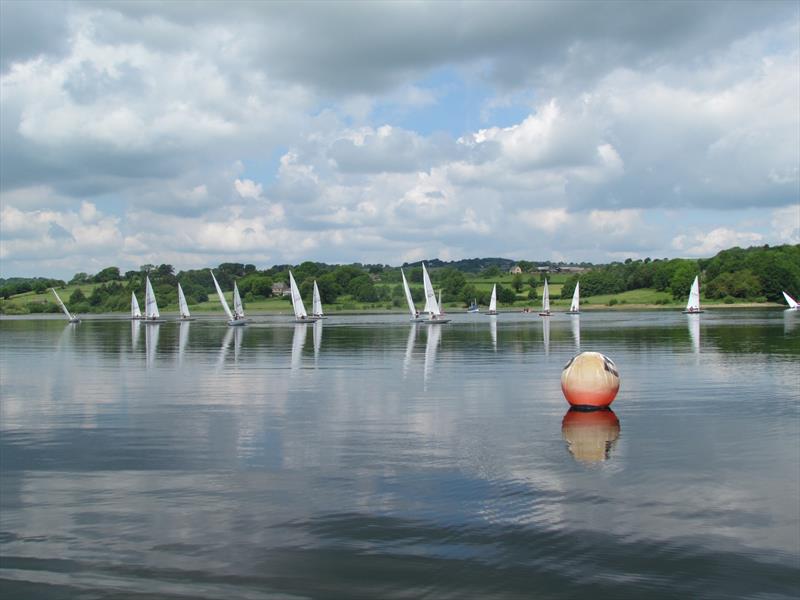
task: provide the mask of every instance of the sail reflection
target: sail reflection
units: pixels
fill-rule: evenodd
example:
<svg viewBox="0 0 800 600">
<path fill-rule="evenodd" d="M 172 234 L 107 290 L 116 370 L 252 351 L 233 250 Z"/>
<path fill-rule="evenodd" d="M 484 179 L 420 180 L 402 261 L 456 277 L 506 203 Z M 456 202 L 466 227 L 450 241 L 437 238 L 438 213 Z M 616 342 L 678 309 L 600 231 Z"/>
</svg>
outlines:
<svg viewBox="0 0 800 600">
<path fill-rule="evenodd" d="M 305 323 L 300 324 L 295 324 L 294 328 L 291 358 L 291 370 L 295 370 L 299 369 L 302 361 L 302 353 L 306 337 L 308 325 Z"/>
<path fill-rule="evenodd" d="M 220 368 L 224 365 L 229 349 L 232 339 L 233 341 L 234 330 L 239 328 L 237 327 L 228 327 L 227 329 L 221 345 L 217 363 L 217 367 Z"/>
<path fill-rule="evenodd" d="M 131 320 L 131 348 L 135 351 L 138 345 L 141 324 L 139 320 Z"/>
<path fill-rule="evenodd" d="M 497 321 L 494 317 L 489 319 L 490 323 L 490 332 L 493 348 L 496 353 L 497 349 Z"/>
<path fill-rule="evenodd" d="M 798 311 L 790 309 L 784 310 L 784 333 L 785 335 L 790 333 L 797 328 L 798 320 Z"/>
<path fill-rule="evenodd" d="M 322 341 L 323 329 L 323 323 L 322 319 L 316 320 L 313 325 L 313 336 L 314 352 L 315 362 L 317 360 L 321 346 Z"/>
<path fill-rule="evenodd" d="M 181 322 L 179 325 L 179 334 L 178 357 L 178 364 L 182 363 L 185 351 L 188 344 L 190 323 L 188 322 Z"/>
<path fill-rule="evenodd" d="M 572 334 L 574 341 L 576 350 L 580 350 L 581 343 L 580 336 L 580 315 L 571 315 L 571 328 Z"/>
<path fill-rule="evenodd" d="M 567 442 L 568 450 L 576 460 L 585 463 L 595 463 L 608 460 L 620 432 L 620 423 L 614 412 L 610 409 L 604 409 L 589 411 L 583 411 L 572 408 L 565 414 L 562 423 L 562 437 Z"/>
<path fill-rule="evenodd" d="M 429 326 L 427 329 L 427 337 L 425 353 L 424 370 L 424 382 L 427 382 L 428 379 L 433 370 L 436 358 L 436 355 L 441 337 L 441 326 Z"/>
<path fill-rule="evenodd" d="M 549 355 L 550 337 L 550 317 L 542 317 L 543 331 L 543 339 L 544 343 L 545 355 Z"/>
<path fill-rule="evenodd" d="M 154 323 L 147 326 L 145 332 L 146 358 L 146 363 L 148 368 L 153 367 L 155 364 L 159 335 L 160 323 Z"/>
<path fill-rule="evenodd" d="M 411 360 L 413 351 L 414 343 L 415 345 L 418 330 L 418 326 L 415 322 L 410 327 L 408 336 L 407 341 L 405 354 L 404 358 L 403 369 L 404 377 L 408 370 Z"/>
<path fill-rule="evenodd" d="M 700 316 L 696 314 L 687 315 L 689 333 L 691 341 L 693 353 L 699 354 L 700 350 Z"/>
</svg>

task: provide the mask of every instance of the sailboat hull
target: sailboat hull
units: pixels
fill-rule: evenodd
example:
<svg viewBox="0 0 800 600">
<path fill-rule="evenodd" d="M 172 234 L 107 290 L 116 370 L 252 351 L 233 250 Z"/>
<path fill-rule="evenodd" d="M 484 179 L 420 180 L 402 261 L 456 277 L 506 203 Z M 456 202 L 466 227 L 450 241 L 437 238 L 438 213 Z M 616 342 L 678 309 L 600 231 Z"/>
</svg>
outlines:
<svg viewBox="0 0 800 600">
<path fill-rule="evenodd" d="M 683 310 L 682 313 L 685 314 L 699 314 L 704 312 L 704 310 L 700 309 L 693 309 L 688 310 Z"/>
<path fill-rule="evenodd" d="M 549 317 L 553 315 L 549 312 L 541 312 L 540 311 L 539 316 L 545 317 Z"/>
<path fill-rule="evenodd" d="M 491 310 L 484 313 L 482 314 L 485 314 L 487 316 L 497 316 L 497 311 L 491 311 Z"/>
<path fill-rule="evenodd" d="M 305 323 L 312 323 L 320 319 L 318 317 L 308 316 L 308 317 L 304 319 L 300 318 L 295 318 L 294 323 L 302 324 Z"/>
<path fill-rule="evenodd" d="M 247 320 L 243 319 L 240 319 L 236 320 L 229 320 L 227 324 L 233 327 L 244 326 L 247 324 Z"/>
</svg>

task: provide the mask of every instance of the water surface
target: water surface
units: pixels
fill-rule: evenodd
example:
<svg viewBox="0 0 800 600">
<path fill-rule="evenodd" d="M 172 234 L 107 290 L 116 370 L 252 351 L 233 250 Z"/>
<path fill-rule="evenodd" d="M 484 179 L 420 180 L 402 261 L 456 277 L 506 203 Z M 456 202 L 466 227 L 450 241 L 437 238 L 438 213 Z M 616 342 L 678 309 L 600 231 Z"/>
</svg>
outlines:
<svg viewBox="0 0 800 600">
<path fill-rule="evenodd" d="M 100 319 L 69 325 L 55 319 L 0 320 L 0 594 L 8 598 L 692 598 L 791 598 L 800 586 L 800 326 L 800 315 L 774 311 L 722 311 L 693 316 L 670 312 L 606 312 L 542 319 L 534 315 L 457 315 L 445 326 L 409 325 L 403 316 L 334 317 L 315 325 L 294 325 L 281 318 L 257 318 L 243 330 L 217 320 L 151 325 Z M 579 350 L 598 350 L 615 359 L 623 384 L 612 413 L 569 414 L 558 384 L 562 366 Z"/>
</svg>

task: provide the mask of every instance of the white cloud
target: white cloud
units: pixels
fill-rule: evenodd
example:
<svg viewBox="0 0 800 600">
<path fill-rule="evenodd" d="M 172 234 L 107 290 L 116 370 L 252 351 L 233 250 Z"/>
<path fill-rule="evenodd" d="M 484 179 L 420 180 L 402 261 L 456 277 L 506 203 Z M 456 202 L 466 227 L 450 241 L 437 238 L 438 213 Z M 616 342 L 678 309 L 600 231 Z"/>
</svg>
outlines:
<svg viewBox="0 0 800 600">
<path fill-rule="evenodd" d="M 763 235 L 752 232 L 741 232 L 720 226 L 708 232 L 696 232 L 692 234 L 682 234 L 673 238 L 672 247 L 687 256 L 707 257 L 715 254 L 721 250 L 735 246 L 745 247 L 757 244 L 762 241 Z"/>
</svg>

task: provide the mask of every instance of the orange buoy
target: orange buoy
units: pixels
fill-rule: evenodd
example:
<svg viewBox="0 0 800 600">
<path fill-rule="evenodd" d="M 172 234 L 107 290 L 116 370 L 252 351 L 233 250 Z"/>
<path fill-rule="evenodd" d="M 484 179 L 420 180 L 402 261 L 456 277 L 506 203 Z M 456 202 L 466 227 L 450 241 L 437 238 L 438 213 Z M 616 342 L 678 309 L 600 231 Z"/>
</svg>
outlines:
<svg viewBox="0 0 800 600">
<path fill-rule="evenodd" d="M 575 459 L 584 462 L 598 462 L 608 459 L 612 447 L 619 436 L 620 428 L 619 421 L 614 412 L 609 408 L 588 411 L 570 408 L 562 422 L 562 437 L 567 442 L 569 451 Z"/>
<path fill-rule="evenodd" d="M 561 385 L 563 393 L 570 405 L 577 407 L 594 408 L 600 408 L 609 406 L 615 398 L 619 388 L 619 374 L 616 366 L 610 358 L 598 352 L 584 352 L 572 358 L 564 367 L 561 377 Z"/>
</svg>

